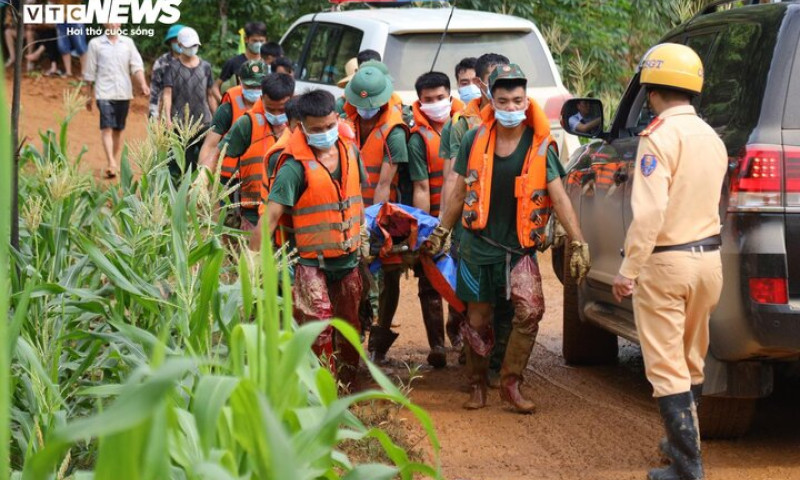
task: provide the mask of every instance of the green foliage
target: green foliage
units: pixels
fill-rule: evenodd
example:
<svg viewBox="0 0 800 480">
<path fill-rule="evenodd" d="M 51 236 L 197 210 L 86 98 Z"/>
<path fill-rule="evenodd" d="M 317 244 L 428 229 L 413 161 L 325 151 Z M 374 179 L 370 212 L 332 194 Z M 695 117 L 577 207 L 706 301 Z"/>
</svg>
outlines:
<svg viewBox="0 0 800 480">
<path fill-rule="evenodd" d="M 22 273 L 14 278 L 10 340 L 3 341 L 13 349 L 12 468 L 23 471 L 22 478 L 173 479 L 221 478 L 304 479 L 370 478 L 374 472 L 410 480 L 415 474 L 438 479 L 438 468 L 415 462 L 385 434 L 363 424 L 349 409 L 358 403 L 384 399 L 402 405 L 419 420 L 437 456 L 439 448 L 429 415 L 413 404 L 373 365 L 367 364 L 378 389 L 340 397 L 335 379 L 311 352 L 312 343 L 326 324 L 293 325 L 291 300 L 278 297 L 279 286 L 290 291 L 284 251 L 266 253 L 257 261 L 249 255 L 240 256 L 241 233 L 223 226 L 226 209 L 217 207 L 226 193 L 218 189 L 209 196 L 191 187 L 190 176 L 176 184 L 165 165 L 172 157 L 183 163 L 182 153 L 194 127 L 175 133 L 158 124 L 149 124 L 148 139 L 133 144 L 123 154 L 120 186 L 101 190 L 65 155 L 68 118 L 82 99 L 66 94 L 67 117 L 59 130 L 41 133 L 39 147 L 26 146 L 19 199 L 24 202 L 21 250 L 13 258 Z M 344 441 L 378 438 L 391 465 L 355 465 L 339 448 Z M 344 322 L 333 320 L 334 329 L 360 349 L 359 335 Z"/>
<path fill-rule="evenodd" d="M 9 432 L 10 380 L 10 345 L 9 326 L 6 318 L 1 318 L 0 323 L 0 480 L 8 480 L 10 471 L 9 464 L 9 449 L 10 437 Z M 11 130 L 9 123 L 10 116 L 5 91 L 5 81 L 0 87 L 0 160 L 0 194 L 0 211 L 11 212 L 11 202 L 13 197 L 11 181 L 13 164 L 12 163 Z M 9 255 L 11 215 L 5 215 L 0 222 L 0 312 L 8 312 L 10 289 Z M 4 73 L 4 67 L 0 67 L 0 72 Z"/>
</svg>

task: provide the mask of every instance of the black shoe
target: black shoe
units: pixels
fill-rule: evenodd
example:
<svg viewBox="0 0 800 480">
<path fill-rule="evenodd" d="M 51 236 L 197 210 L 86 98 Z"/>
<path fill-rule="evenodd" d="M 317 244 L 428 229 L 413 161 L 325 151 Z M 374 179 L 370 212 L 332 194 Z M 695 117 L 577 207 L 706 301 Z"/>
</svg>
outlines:
<svg viewBox="0 0 800 480">
<path fill-rule="evenodd" d="M 668 441 L 668 453 L 671 463 L 668 467 L 651 470 L 648 474 L 648 480 L 702 480 L 704 476 L 701 455 L 699 430 L 697 420 L 697 413 L 691 391 L 659 398 L 658 401 L 660 414 L 664 423 Z"/>
<path fill-rule="evenodd" d="M 379 364 L 384 363 L 387 352 L 399 335 L 389 328 L 376 325 L 370 326 L 370 331 L 368 343 L 368 349 L 370 353 L 370 357 L 373 363 Z"/>
<path fill-rule="evenodd" d="M 663 436 L 659 442 L 659 451 L 662 456 L 662 461 L 665 463 L 669 463 L 670 459 L 669 444 L 668 439 Z M 699 413 L 699 408 L 701 400 L 703 389 L 703 384 L 695 384 L 690 386 L 692 394 L 694 403 L 696 408 Z"/>
</svg>

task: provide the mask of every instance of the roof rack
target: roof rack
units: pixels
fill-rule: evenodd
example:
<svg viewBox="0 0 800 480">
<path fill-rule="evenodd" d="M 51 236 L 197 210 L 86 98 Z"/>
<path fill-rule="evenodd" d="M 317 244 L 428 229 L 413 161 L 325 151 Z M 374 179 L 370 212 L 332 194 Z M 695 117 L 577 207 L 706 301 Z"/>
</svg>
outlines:
<svg viewBox="0 0 800 480">
<path fill-rule="evenodd" d="M 747 6 L 760 4 L 775 3 L 780 3 L 784 0 L 717 0 L 704 7 L 702 11 L 697 16 L 713 13 L 719 11 L 721 7 L 729 5 L 736 3 L 742 3 L 742 6 Z"/>
</svg>

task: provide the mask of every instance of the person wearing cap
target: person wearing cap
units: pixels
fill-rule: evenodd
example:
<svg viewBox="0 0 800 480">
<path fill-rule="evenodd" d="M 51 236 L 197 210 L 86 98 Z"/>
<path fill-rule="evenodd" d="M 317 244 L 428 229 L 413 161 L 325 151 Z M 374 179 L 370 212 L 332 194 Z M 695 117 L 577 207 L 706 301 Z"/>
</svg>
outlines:
<svg viewBox="0 0 800 480">
<path fill-rule="evenodd" d="M 169 62 L 173 60 L 177 60 L 180 54 L 180 49 L 177 38 L 179 31 L 185 26 L 180 24 L 175 24 L 170 27 L 165 36 L 163 42 L 168 47 L 168 51 L 157 58 L 153 65 L 152 69 L 150 86 L 149 117 L 153 119 L 158 119 L 160 114 L 160 108 L 162 103 L 163 81 L 164 72 Z"/>
<path fill-rule="evenodd" d="M 239 228 L 250 231 L 258 224 L 263 181 L 265 176 L 264 167 L 264 157 L 275 144 L 287 128 L 288 119 L 285 111 L 287 103 L 294 94 L 295 82 L 290 75 L 273 73 L 265 76 L 261 84 L 261 99 L 257 104 L 238 119 L 220 143 L 219 149 L 226 151 L 227 156 L 238 159 L 239 196 L 241 205 L 239 212 Z M 210 175 L 209 171 L 202 172 Z"/>
<path fill-rule="evenodd" d="M 488 88 L 493 102 L 482 111 L 482 124 L 465 135 L 453 170 L 459 175 L 440 223 L 422 248 L 433 256 L 442 250 L 454 225 L 460 219 L 465 229 L 461 239 L 456 295 L 467 304 L 467 323 L 462 325 L 461 333 L 467 348 L 467 364 L 472 391 L 470 398 L 464 405 L 465 409 L 481 409 L 487 404 L 487 374 L 494 338 L 491 325 L 493 311 L 504 303 L 510 303 L 514 310 L 513 324 L 501 370 L 500 397 L 520 413 L 533 413 L 535 404 L 523 395 L 520 389 L 545 306 L 535 250 L 543 245 L 546 225 L 553 209 L 575 242 L 571 261 L 575 277 L 582 280 L 589 268 L 588 247 L 584 242 L 576 217 L 561 181 L 565 174 L 549 127 L 550 121 L 536 102 L 526 96 L 527 79 L 517 64 L 499 65 L 489 77 Z"/>
<path fill-rule="evenodd" d="M 459 81 L 459 94 L 469 99 L 463 109 L 455 114 L 444 126 L 440 146 L 440 155 L 445 161 L 445 182 L 442 195 L 446 199 L 450 197 L 450 193 L 456 182 L 457 175 L 453 168 L 463 139 L 467 132 L 481 123 L 481 111 L 491 103 L 488 85 L 490 75 L 498 66 L 509 65 L 509 58 L 495 53 L 488 53 L 480 56 L 474 62 L 464 59 L 460 64 L 472 65 L 474 69 L 472 76 L 468 68 L 462 67 L 459 75 L 459 66 L 456 67 Z M 507 302 L 501 302 L 495 306 L 493 321 L 494 343 L 489 362 L 489 385 L 493 388 L 499 387 L 500 371 L 504 358 L 513 316 L 513 307 Z M 460 333 L 461 325 L 467 320 L 464 316 L 450 307 L 446 328 L 447 334 L 454 346 L 463 345 Z M 463 230 L 460 222 L 456 222 L 451 237 L 451 256 L 458 262 L 461 235 Z M 469 85 L 474 88 L 465 89 L 464 85 Z M 466 359 L 462 356 L 458 361 L 462 362 Z"/>
<path fill-rule="evenodd" d="M 121 24 L 105 24 L 107 34 L 90 39 L 85 66 L 83 70 L 87 99 L 86 108 L 91 111 L 93 102 L 96 101 L 100 116 L 100 126 L 102 142 L 107 162 L 105 177 L 111 179 L 116 177 L 123 144 L 122 139 L 133 93 L 132 76 L 136 81 L 142 94 L 149 97 L 150 90 L 145 77 L 143 61 L 132 39 L 119 34 Z"/>
<path fill-rule="evenodd" d="M 346 76 L 340 79 L 337 83 L 337 87 L 344 89 L 353 77 L 358 69 L 358 60 L 356 56 L 347 61 L 344 68 Z M 346 101 L 344 94 L 343 94 L 336 100 L 336 111 L 341 117 L 346 118 L 346 114 L 344 108 Z"/>
<path fill-rule="evenodd" d="M 358 307 L 363 283 L 358 268 L 361 251 L 361 234 L 365 219 L 360 186 L 366 179 L 358 150 L 351 141 L 340 138 L 339 119 L 334 109 L 335 100 L 332 94 L 323 90 L 312 90 L 298 97 L 297 104 L 301 125 L 293 131 L 278 159 L 275 176 L 264 215 L 267 219 L 269 239 L 273 237 L 284 216 L 292 223 L 291 240 L 297 249 L 299 258 L 295 270 L 295 281 L 292 290 L 294 317 L 299 324 L 341 318 L 359 330 Z M 338 373 L 339 382 L 353 389 L 357 388 L 356 379 L 360 356 L 353 346 L 328 326 L 322 332 L 312 346 L 313 350 L 328 361 L 331 368 Z M 261 245 L 260 229 L 251 236 L 250 249 L 258 251 Z"/>
<path fill-rule="evenodd" d="M 720 298 L 723 281 L 720 253 L 721 238 L 720 197 L 729 161 L 725 145 L 714 130 L 697 115 L 691 101 L 703 88 L 703 65 L 698 55 L 689 46 L 667 43 L 655 46 L 644 55 L 639 67 L 640 82 L 645 88 L 647 101 L 657 117 L 641 134 L 636 158 L 631 201 L 633 218 L 626 235 L 623 261 L 612 288 L 617 301 L 633 294 L 634 316 L 644 359 L 646 376 L 652 385 L 666 432 L 660 448 L 672 463 L 668 467 L 651 470 L 648 475 L 649 480 L 694 480 L 704 478 L 696 407 L 702 394 L 704 377 L 704 361 L 709 345 L 709 319 Z"/>
<path fill-rule="evenodd" d="M 211 128 L 207 134 L 200 152 L 199 166 L 215 172 L 220 154 L 219 143 L 235 123 L 249 110 L 261 102 L 262 92 L 262 82 L 267 74 L 267 66 L 260 60 L 252 60 L 243 63 L 238 74 L 242 84 L 231 88 L 223 95 L 222 102 L 214 114 L 211 124 Z M 239 158 L 227 154 L 222 160 L 222 165 L 220 171 L 220 180 L 223 185 L 230 185 L 239 168 Z M 200 175 L 199 180 L 203 181 L 208 177 Z"/>
<path fill-rule="evenodd" d="M 393 84 L 385 65 L 376 61 L 367 61 L 361 65 L 346 87 L 344 110 L 349 121 L 355 127 L 355 140 L 367 173 L 367 181 L 361 190 L 365 207 L 375 204 L 399 201 L 398 182 L 398 167 L 408 163 L 407 139 L 408 131 L 402 117 L 402 104 L 394 92 Z M 397 336 L 382 319 L 392 319 L 398 306 L 400 277 L 403 269 L 401 258 L 383 259 L 378 296 L 378 312 L 379 324 L 371 326 L 369 348 L 375 362 L 382 362 L 387 351 Z"/>
<path fill-rule="evenodd" d="M 201 130 L 190 140 L 185 152 L 185 170 L 196 167 L 202 145 L 199 139 L 200 135 L 204 134 L 211 122 L 212 116 L 218 105 L 217 100 L 213 93 L 214 79 L 210 63 L 197 56 L 201 43 L 198 33 L 192 27 L 184 27 L 177 34 L 177 44 L 181 51 L 176 61 L 171 61 L 165 70 L 163 100 L 167 126 L 171 129 L 175 123 L 185 128 L 189 125 L 199 123 Z M 179 175 L 183 169 L 173 160 L 170 164 L 170 170 L 173 175 Z"/>
</svg>

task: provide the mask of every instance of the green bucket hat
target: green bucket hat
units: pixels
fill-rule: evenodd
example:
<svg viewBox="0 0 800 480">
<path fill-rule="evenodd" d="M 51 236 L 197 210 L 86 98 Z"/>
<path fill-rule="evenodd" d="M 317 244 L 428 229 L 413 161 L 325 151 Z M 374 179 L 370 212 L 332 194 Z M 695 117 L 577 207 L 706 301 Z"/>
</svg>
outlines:
<svg viewBox="0 0 800 480">
<path fill-rule="evenodd" d="M 494 88 L 496 82 L 507 80 L 522 80 L 527 82 L 527 79 L 519 65 L 513 63 L 506 65 L 498 65 L 489 76 L 488 83 L 490 91 Z"/>
<path fill-rule="evenodd" d="M 266 75 L 267 68 L 264 62 L 260 60 L 249 60 L 243 64 L 240 68 L 238 75 L 243 86 L 255 88 L 256 87 L 261 87 L 261 84 Z"/>
<path fill-rule="evenodd" d="M 373 62 L 366 62 L 361 65 L 356 73 L 347 85 L 345 89 L 345 97 L 348 103 L 358 108 L 366 109 L 377 108 L 387 104 L 393 93 L 393 84 L 391 79 L 387 73 L 388 71 L 384 64 L 383 68 L 375 65 L 369 65 Z"/>
</svg>

